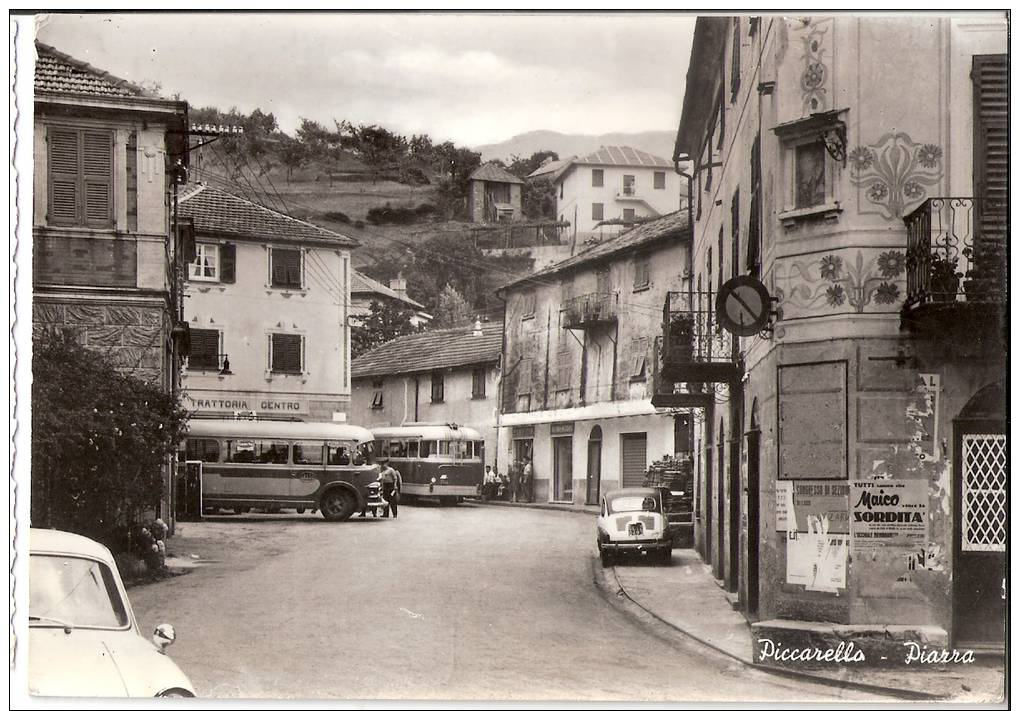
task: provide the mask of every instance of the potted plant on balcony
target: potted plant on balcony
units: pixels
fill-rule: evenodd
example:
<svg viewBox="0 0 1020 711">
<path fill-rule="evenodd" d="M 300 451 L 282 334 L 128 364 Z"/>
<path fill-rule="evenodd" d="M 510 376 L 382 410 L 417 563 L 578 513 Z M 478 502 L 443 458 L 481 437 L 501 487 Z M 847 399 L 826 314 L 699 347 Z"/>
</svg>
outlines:
<svg viewBox="0 0 1020 711">
<path fill-rule="evenodd" d="M 685 363 L 693 361 L 694 349 L 694 321 L 692 315 L 684 313 L 673 314 L 666 326 L 665 341 L 665 358 L 672 363 Z"/>
<path fill-rule="evenodd" d="M 963 274 L 958 271 L 959 258 L 938 252 L 931 252 L 929 266 L 929 291 L 934 301 L 951 302 L 956 300 Z"/>
</svg>

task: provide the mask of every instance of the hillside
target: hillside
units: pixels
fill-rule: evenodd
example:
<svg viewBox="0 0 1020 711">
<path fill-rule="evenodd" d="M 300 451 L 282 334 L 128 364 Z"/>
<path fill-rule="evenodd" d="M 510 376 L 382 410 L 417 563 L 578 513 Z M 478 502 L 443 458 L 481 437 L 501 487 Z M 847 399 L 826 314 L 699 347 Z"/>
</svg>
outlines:
<svg viewBox="0 0 1020 711">
<path fill-rule="evenodd" d="M 539 130 L 520 134 L 502 142 L 478 146 L 472 149 L 482 154 L 482 160 L 501 159 L 507 162 L 512 155 L 529 156 L 538 151 L 545 150 L 555 151 L 562 158 L 572 155 L 583 155 L 593 152 L 606 145 L 627 145 L 663 158 L 669 160 L 672 156 L 676 132 L 672 130 L 638 132 L 634 133 L 616 132 L 597 135 L 567 134 L 554 131 Z"/>
</svg>

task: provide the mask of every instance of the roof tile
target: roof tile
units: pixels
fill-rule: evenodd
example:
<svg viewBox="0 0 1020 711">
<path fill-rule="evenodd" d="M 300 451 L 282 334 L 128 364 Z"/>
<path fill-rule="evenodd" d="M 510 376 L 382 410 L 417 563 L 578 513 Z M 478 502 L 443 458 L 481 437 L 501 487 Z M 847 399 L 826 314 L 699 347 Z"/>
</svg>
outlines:
<svg viewBox="0 0 1020 711">
<path fill-rule="evenodd" d="M 688 221 L 688 214 L 686 210 L 680 210 L 641 224 L 618 234 L 582 252 L 508 284 L 504 289 L 511 290 L 516 286 L 522 286 L 529 282 L 540 281 L 542 277 L 555 274 L 608 258 L 620 252 L 630 252 L 647 244 L 669 237 L 678 237 L 690 232 Z"/>
<path fill-rule="evenodd" d="M 574 163 L 579 164 L 638 167 L 658 167 L 671 168 L 672 164 L 668 160 L 628 146 L 603 146 L 599 150 L 580 158 L 574 159 Z"/>
<path fill-rule="evenodd" d="M 360 356 L 351 363 L 351 378 L 378 377 L 451 368 L 498 361 L 502 350 L 502 322 L 482 323 L 482 335 L 475 335 L 473 326 L 451 329 L 433 330 L 396 338 Z"/>
<path fill-rule="evenodd" d="M 478 168 L 469 176 L 469 180 L 479 180 L 492 182 L 496 182 L 522 184 L 522 180 L 493 162 L 489 162 L 482 165 Z"/>
<path fill-rule="evenodd" d="M 37 55 L 34 78 L 34 87 L 36 92 L 47 92 L 107 96 L 159 98 L 141 87 L 96 68 L 85 62 L 73 58 L 45 44 L 36 41 Z"/>
<path fill-rule="evenodd" d="M 352 238 L 278 212 L 211 186 L 199 184 L 189 187 L 180 199 L 180 216 L 194 220 L 196 231 L 261 238 L 285 242 L 317 242 L 349 247 L 359 246 L 359 242 Z"/>
</svg>

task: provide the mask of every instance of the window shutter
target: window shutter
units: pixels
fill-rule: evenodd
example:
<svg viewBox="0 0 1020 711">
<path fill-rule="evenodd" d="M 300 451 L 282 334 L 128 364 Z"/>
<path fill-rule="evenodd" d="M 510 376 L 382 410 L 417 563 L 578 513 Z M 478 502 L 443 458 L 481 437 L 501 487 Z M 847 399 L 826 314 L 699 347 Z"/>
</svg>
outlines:
<svg viewBox="0 0 1020 711">
<path fill-rule="evenodd" d="M 734 102 L 739 92 L 741 73 L 740 61 L 741 57 L 740 17 L 735 17 L 734 21 L 732 42 L 731 65 L 731 90 L 730 102 Z"/>
<path fill-rule="evenodd" d="M 761 245 L 761 219 L 760 215 L 761 187 L 760 140 L 756 137 L 752 146 L 751 163 L 751 183 L 750 212 L 747 245 L 747 258 L 746 267 L 748 272 L 756 276 L 759 274 Z"/>
<path fill-rule="evenodd" d="M 224 283 L 235 283 L 235 277 L 236 251 L 234 243 L 224 243 L 219 246 L 219 257 L 220 263 L 219 267 L 220 281 Z"/>
<path fill-rule="evenodd" d="M 1006 248 L 1009 163 L 1008 118 L 1008 68 L 1006 55 L 980 55 L 973 58 L 972 80 L 974 84 L 975 148 L 974 165 L 975 197 L 980 198 L 977 202 L 975 256 L 979 261 L 989 257 L 998 271 L 1002 269 Z"/>
<path fill-rule="evenodd" d="M 85 224 L 92 226 L 108 226 L 112 224 L 112 195 L 113 191 L 112 178 L 113 138 L 110 132 L 83 131 L 83 164 L 84 210 Z"/>
<path fill-rule="evenodd" d="M 48 131 L 47 140 L 49 179 L 49 198 L 48 221 L 53 224 L 74 224 L 78 222 L 80 201 L 79 186 L 80 148 L 78 131 L 58 129 L 51 127 Z"/>
<path fill-rule="evenodd" d="M 191 350 L 188 363 L 189 369 L 217 369 L 219 365 L 219 331 L 214 329 L 191 329 Z"/>
</svg>

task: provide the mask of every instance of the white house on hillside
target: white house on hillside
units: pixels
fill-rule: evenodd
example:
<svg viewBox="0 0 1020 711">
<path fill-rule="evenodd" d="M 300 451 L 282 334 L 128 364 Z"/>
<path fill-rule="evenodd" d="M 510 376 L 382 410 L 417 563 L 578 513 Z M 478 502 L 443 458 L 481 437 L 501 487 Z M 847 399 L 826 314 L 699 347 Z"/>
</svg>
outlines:
<svg viewBox="0 0 1020 711">
<path fill-rule="evenodd" d="M 627 146 L 608 146 L 583 157 L 572 157 L 543 165 L 528 176 L 529 180 L 543 178 L 550 179 L 556 187 L 556 215 L 559 220 L 570 222 L 575 245 L 591 238 L 600 239 L 619 233 L 628 223 L 632 225 L 644 218 L 653 218 L 676 211 L 680 207 L 681 181 L 668 160 Z"/>
</svg>

